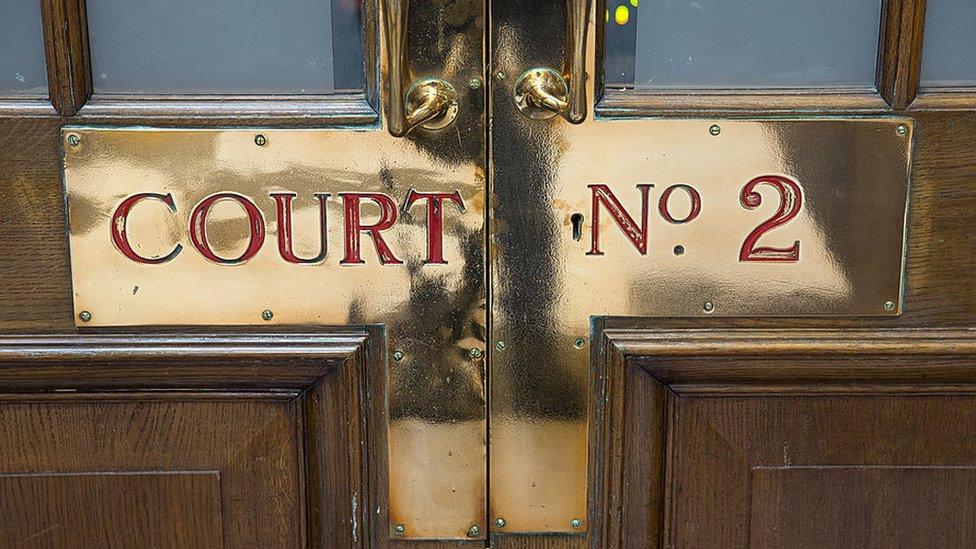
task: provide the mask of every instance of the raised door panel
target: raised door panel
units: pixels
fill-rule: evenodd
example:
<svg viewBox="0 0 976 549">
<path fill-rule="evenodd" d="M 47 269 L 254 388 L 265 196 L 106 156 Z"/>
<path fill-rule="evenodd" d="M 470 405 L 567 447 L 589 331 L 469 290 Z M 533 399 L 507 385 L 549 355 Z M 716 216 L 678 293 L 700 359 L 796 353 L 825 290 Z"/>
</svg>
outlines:
<svg viewBox="0 0 976 549">
<path fill-rule="evenodd" d="M 976 501 L 968 492 L 976 467 L 976 398 L 972 396 L 762 396 L 740 397 L 677 397 L 671 415 L 673 426 L 667 483 L 673 495 L 669 538 L 676 547 L 834 548 L 965 547 L 976 535 Z"/>
<path fill-rule="evenodd" d="M 0 499 L 6 501 L 2 531 L 9 545 L 76 547 L 111 546 L 131 543 L 151 547 L 186 545 L 203 547 L 215 540 L 230 547 L 248 545 L 295 547 L 302 543 L 302 463 L 300 403 L 287 394 L 276 398 L 263 395 L 219 396 L 204 402 L 205 396 L 74 396 L 52 401 L 8 401 L 0 405 L 0 436 L 7 442 L 0 450 Z M 173 522 L 160 525 L 161 518 L 169 516 Z"/>
<path fill-rule="evenodd" d="M 380 366 L 382 329 L 345 329 L 328 334 L 258 334 L 18 336 L 0 337 L 0 467 L 0 547 L 359 547 L 388 545 L 385 408 L 385 372 Z"/>
<path fill-rule="evenodd" d="M 607 360 L 594 370 L 594 391 L 606 405 L 595 403 L 597 462 L 605 465 L 598 484 L 597 543 L 611 547 L 878 547 L 970 547 L 976 533 L 976 499 L 966 491 L 976 477 L 976 340 L 972 330 L 725 330 L 606 330 L 603 341 Z"/>
</svg>

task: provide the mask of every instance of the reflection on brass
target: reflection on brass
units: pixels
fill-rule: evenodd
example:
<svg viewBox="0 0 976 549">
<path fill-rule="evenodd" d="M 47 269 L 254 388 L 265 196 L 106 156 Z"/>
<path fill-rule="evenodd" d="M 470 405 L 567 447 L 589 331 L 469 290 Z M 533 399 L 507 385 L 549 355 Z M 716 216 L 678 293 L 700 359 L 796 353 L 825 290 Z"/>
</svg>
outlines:
<svg viewBox="0 0 976 549">
<path fill-rule="evenodd" d="M 392 358 L 389 365 L 390 524 L 407 525 L 402 537 L 467 539 L 472 523 L 484 527 L 485 451 L 483 332 L 485 324 L 483 271 L 484 177 L 476 159 L 450 163 L 420 152 L 414 142 L 393 138 L 383 130 L 363 131 L 260 129 L 266 145 L 255 147 L 255 129 L 75 128 L 70 131 L 82 137 L 80 145 L 64 152 L 75 312 L 84 326 L 197 325 L 386 324 Z M 429 201 L 441 194 L 441 226 L 431 225 Z"/>
<path fill-rule="evenodd" d="M 514 94 L 516 105 L 522 113 L 532 119 L 546 119 L 554 117 L 568 108 L 568 88 L 562 75 L 552 69 L 546 68 L 535 68 L 527 71 L 520 76 L 515 85 Z"/>
<path fill-rule="evenodd" d="M 410 0 L 382 0 L 382 31 L 385 47 L 384 69 L 386 77 L 384 83 L 387 128 L 393 137 L 403 137 L 408 131 L 404 101 L 404 92 L 409 75 L 409 64 L 407 48 L 407 35 Z"/>
<path fill-rule="evenodd" d="M 568 121 L 577 125 L 585 120 L 588 111 L 587 100 L 586 50 L 588 29 L 589 0 L 566 0 L 567 17 L 565 59 L 563 65 L 563 75 L 553 69 L 544 67 L 525 70 L 515 84 L 514 95 L 516 105 L 523 114 L 534 120 L 548 119 L 562 113 Z"/>
<path fill-rule="evenodd" d="M 851 315 L 881 317 L 900 314 L 903 307 L 904 241 L 912 146 L 912 121 L 902 117 L 743 120 L 739 119 L 587 119 L 577 126 L 560 117 L 541 122 L 525 118 L 513 100 L 514 84 L 499 79 L 492 94 L 491 286 L 491 439 L 490 518 L 503 519 L 505 532 L 579 532 L 588 529 L 595 510 L 587 508 L 588 443 L 591 360 L 590 321 L 599 316 L 679 318 L 780 317 Z M 552 22 L 549 16 L 526 24 L 521 2 L 493 3 L 494 71 L 516 75 L 527 67 L 557 65 L 565 49 L 537 37 Z M 588 33 L 586 73 L 595 74 L 593 32 Z M 586 95 L 595 97 L 592 77 Z"/>
<path fill-rule="evenodd" d="M 413 127 L 420 126 L 428 130 L 440 130 L 450 125 L 456 118 L 458 113 L 457 92 L 448 82 L 438 78 L 428 78 L 416 81 L 408 90 L 406 96 L 406 122 L 408 130 Z"/>
<path fill-rule="evenodd" d="M 582 123 L 585 119 L 588 111 L 587 100 L 586 54 L 590 0 L 566 0 L 567 15 L 565 72 L 569 81 L 569 105 L 565 118 L 572 123 L 577 124 Z"/>
<path fill-rule="evenodd" d="M 407 90 L 406 85 L 410 73 L 408 56 L 409 0 L 383 0 L 383 32 L 386 45 L 386 67 L 387 123 L 389 131 L 394 137 L 402 137 L 418 126 L 428 130 L 438 130 L 449 126 L 457 116 L 459 107 L 457 90 L 443 78 L 423 78 L 412 83 Z"/>
</svg>

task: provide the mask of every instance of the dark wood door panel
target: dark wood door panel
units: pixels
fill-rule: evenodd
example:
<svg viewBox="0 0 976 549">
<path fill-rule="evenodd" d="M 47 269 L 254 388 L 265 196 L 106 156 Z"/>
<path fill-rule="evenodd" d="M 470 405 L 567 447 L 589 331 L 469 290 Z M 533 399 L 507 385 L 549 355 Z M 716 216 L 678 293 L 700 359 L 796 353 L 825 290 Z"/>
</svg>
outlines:
<svg viewBox="0 0 976 549">
<path fill-rule="evenodd" d="M 595 547 L 976 547 L 976 499 L 969 489 L 976 477 L 976 333 L 971 330 L 822 331 L 784 330 L 675 331 L 605 330 L 602 350 L 606 359 L 594 372 L 594 411 L 593 450 L 598 466 L 595 482 Z"/>
<path fill-rule="evenodd" d="M 963 547 L 976 541 L 976 497 L 965 494 L 976 470 L 976 397 L 944 396 L 816 396 L 676 397 L 672 412 L 673 432 L 669 459 L 671 502 L 670 541 L 677 547 L 874 547 L 879 548 L 940 546 Z"/>
<path fill-rule="evenodd" d="M 5 519 L 0 529 L 0 545 L 7 547 L 195 547 L 222 547 L 221 524 L 220 474 L 216 471 L 166 471 L 117 473 L 89 471 L 90 472 L 0 474 L 0 515 Z M 114 528 L 102 528 L 98 525 L 112 525 Z"/>
<path fill-rule="evenodd" d="M 303 503 L 300 401 L 293 395 L 256 395 L 209 396 L 207 401 L 193 400 L 193 395 L 113 397 L 84 402 L 85 396 L 72 396 L 59 401 L 7 402 L 0 404 L 0 437 L 7 442 L 0 449 L 0 488 L 6 509 L 2 531 L 14 535 L 23 523 L 39 522 L 29 536 L 7 538 L 14 546 L 33 535 L 28 545 L 70 547 L 135 545 L 149 547 L 184 545 L 165 535 L 187 530 L 206 547 L 211 528 L 206 521 L 191 521 L 168 525 L 169 532 L 156 532 L 156 522 L 162 515 L 180 519 L 196 516 L 188 509 L 201 505 L 200 499 L 217 502 L 209 511 L 228 546 L 299 546 L 302 542 Z M 30 510 L 49 508 L 56 493 L 57 504 L 78 510 L 102 510 L 85 521 L 61 522 L 60 511 L 46 516 Z"/>
<path fill-rule="evenodd" d="M 388 529 L 367 526 L 374 520 L 384 527 L 386 504 L 385 373 L 382 368 L 381 328 L 336 330 L 332 335 L 304 334 L 93 335 L 0 337 L 0 470 L 0 547 L 351 547 L 388 544 Z"/>
<path fill-rule="evenodd" d="M 751 468 L 750 487 L 749 547 L 812 548 L 845 547 L 966 547 L 976 543 L 976 493 L 972 490 L 976 477 L 976 466 L 819 466 L 789 467 L 755 467 Z"/>
</svg>

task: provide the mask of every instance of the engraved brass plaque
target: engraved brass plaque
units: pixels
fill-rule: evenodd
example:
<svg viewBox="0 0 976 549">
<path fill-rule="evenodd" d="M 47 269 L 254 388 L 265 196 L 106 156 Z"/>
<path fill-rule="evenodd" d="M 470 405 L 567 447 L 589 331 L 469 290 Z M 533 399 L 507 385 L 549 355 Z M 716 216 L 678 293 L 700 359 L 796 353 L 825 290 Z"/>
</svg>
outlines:
<svg viewBox="0 0 976 549">
<path fill-rule="evenodd" d="M 469 539 L 473 527 L 485 533 L 486 475 L 484 368 L 485 296 L 484 242 L 485 188 L 483 157 L 479 156 L 481 133 L 432 133 L 401 140 L 379 130 L 181 129 L 68 127 L 63 130 L 64 168 L 76 324 L 80 327 L 186 325 L 310 325 L 383 324 L 386 328 L 387 396 L 376 396 L 388 411 L 389 500 L 363 512 L 389 519 L 389 537 Z"/>
<path fill-rule="evenodd" d="M 497 103 L 494 131 L 506 131 L 514 137 L 493 136 L 493 224 L 492 339 L 504 347 L 491 358 L 491 516 L 505 518 L 507 532 L 577 532 L 587 529 L 587 409 L 591 318 L 605 316 L 678 318 L 737 317 L 893 316 L 902 311 L 906 228 L 913 122 L 903 117 L 791 119 L 591 119 L 579 125 L 532 120 L 515 111 L 514 102 Z M 519 131 L 524 126 L 542 124 L 546 131 Z M 532 192 L 523 190 L 527 180 L 533 182 Z"/>
</svg>

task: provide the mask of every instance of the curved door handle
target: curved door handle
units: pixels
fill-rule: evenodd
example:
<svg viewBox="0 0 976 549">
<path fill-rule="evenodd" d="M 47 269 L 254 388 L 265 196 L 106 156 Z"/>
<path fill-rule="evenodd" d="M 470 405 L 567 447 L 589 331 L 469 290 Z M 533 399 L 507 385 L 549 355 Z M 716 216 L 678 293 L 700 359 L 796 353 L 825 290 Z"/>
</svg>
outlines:
<svg viewBox="0 0 976 549">
<path fill-rule="evenodd" d="M 562 74 L 553 69 L 544 67 L 529 69 L 519 77 L 515 85 L 515 101 L 522 114 L 534 119 L 545 119 L 561 114 L 571 123 L 578 124 L 585 120 L 587 113 L 585 58 L 590 0 L 566 0 L 567 13 L 566 56 Z"/>
<path fill-rule="evenodd" d="M 409 78 L 409 67 L 407 51 L 409 0 L 382 0 L 382 17 L 385 46 L 387 111 L 386 118 L 389 132 L 396 137 L 402 137 L 418 126 L 431 130 L 441 129 L 451 124 L 458 114 L 457 92 L 451 84 L 440 78 L 426 78 L 415 81 L 407 88 L 406 83 Z"/>
</svg>

